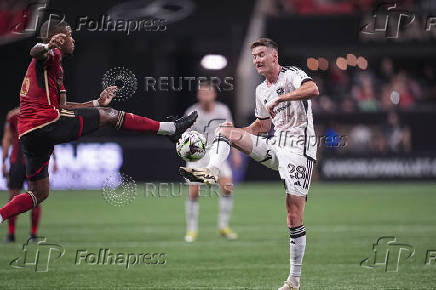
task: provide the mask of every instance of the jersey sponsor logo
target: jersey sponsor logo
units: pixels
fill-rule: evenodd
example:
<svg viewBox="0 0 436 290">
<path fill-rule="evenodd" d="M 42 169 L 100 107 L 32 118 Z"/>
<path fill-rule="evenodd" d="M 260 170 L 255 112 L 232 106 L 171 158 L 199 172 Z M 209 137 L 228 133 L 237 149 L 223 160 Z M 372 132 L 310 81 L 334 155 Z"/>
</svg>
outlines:
<svg viewBox="0 0 436 290">
<path fill-rule="evenodd" d="M 20 96 L 26 96 L 29 90 L 30 86 L 30 79 L 27 77 L 25 77 L 23 81 L 22 86 L 20 92 Z"/>
<path fill-rule="evenodd" d="M 285 105 L 280 107 L 275 110 L 274 110 L 276 114 L 277 114 L 282 111 L 289 107 L 291 105 L 290 102 L 287 102 Z"/>
</svg>

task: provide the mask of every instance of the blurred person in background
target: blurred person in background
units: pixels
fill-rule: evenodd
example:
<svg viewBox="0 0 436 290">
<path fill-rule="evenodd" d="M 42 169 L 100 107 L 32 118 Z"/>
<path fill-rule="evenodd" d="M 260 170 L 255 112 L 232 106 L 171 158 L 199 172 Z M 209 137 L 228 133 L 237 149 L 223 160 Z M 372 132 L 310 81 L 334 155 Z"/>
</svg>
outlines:
<svg viewBox="0 0 436 290">
<path fill-rule="evenodd" d="M 356 73 L 355 77 L 356 79 L 352 89 L 352 94 L 354 99 L 358 102 L 358 106 L 360 110 L 365 111 L 375 111 L 379 108 L 379 104 L 376 96 L 374 83 L 372 75 L 367 71 Z"/>
<path fill-rule="evenodd" d="M 389 111 L 387 119 L 387 125 L 384 131 L 387 140 L 387 144 L 390 152 L 411 152 L 411 140 L 410 129 L 405 126 L 401 126 L 399 117 L 397 112 L 393 111 Z"/>
<path fill-rule="evenodd" d="M 363 124 L 358 124 L 352 128 L 349 134 L 349 147 L 350 151 L 357 152 L 369 152 L 371 147 L 372 133 L 370 129 L 370 128 Z"/>
<path fill-rule="evenodd" d="M 216 101 L 217 93 L 215 87 L 210 83 L 201 83 L 198 89 L 197 96 L 198 102 L 194 104 L 187 109 L 185 114 L 189 114 L 194 111 L 198 111 L 198 118 L 195 124 L 190 128 L 205 135 L 207 139 L 206 145 L 208 149 L 205 156 L 200 160 L 193 162 L 187 162 L 186 167 L 206 167 L 209 162 L 211 152 L 210 151 L 215 135 L 215 131 L 222 122 L 232 122 L 232 117 L 229 108 L 223 103 Z M 229 163 L 225 160 L 220 169 L 221 174 L 218 182 L 222 193 L 219 204 L 218 231 L 221 236 L 229 240 L 233 240 L 237 238 L 237 234 L 232 231 L 229 226 L 229 222 L 233 205 L 233 201 L 232 192 L 233 188 L 232 181 L 232 171 Z M 189 195 L 186 204 L 186 218 L 187 230 L 185 238 L 185 242 L 192 242 L 196 240 L 198 234 L 199 198 L 200 184 L 190 182 L 189 189 Z M 231 160 L 235 169 L 241 166 L 242 159 L 240 153 L 237 149 L 232 148 Z"/>
</svg>

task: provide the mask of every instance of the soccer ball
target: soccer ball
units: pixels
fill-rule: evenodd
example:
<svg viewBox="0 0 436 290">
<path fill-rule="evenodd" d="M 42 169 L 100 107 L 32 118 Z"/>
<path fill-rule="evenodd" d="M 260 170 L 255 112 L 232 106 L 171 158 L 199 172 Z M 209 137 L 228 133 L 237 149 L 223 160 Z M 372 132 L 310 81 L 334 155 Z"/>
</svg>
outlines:
<svg viewBox="0 0 436 290">
<path fill-rule="evenodd" d="M 204 157 L 206 150 L 206 139 L 203 135 L 196 131 L 187 131 L 182 134 L 176 145 L 176 149 L 177 153 L 180 157 L 186 161 L 190 161 L 190 162 L 198 160 Z"/>
</svg>

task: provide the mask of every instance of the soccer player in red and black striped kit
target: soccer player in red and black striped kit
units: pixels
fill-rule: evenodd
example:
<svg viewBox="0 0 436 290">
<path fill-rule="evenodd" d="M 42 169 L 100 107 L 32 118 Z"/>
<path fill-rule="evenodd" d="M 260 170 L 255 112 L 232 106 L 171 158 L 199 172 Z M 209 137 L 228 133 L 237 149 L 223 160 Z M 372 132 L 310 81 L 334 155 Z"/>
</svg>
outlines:
<svg viewBox="0 0 436 290">
<path fill-rule="evenodd" d="M 40 34 L 45 43 L 38 43 L 31 49 L 30 54 L 33 58 L 27 70 L 20 92 L 20 111 L 18 123 L 19 137 L 23 145 L 26 163 L 26 174 L 29 181 L 29 190 L 16 196 L 0 209 L 0 223 L 5 220 L 36 207 L 49 196 L 49 185 L 48 164 L 54 145 L 75 140 L 86 134 L 90 133 L 105 125 L 110 125 L 118 129 L 152 134 L 167 135 L 171 140 L 176 141 L 184 131 L 194 123 L 198 115 L 195 111 L 191 115 L 182 117 L 172 122 L 160 122 L 133 114 L 115 110 L 107 106 L 116 94 L 117 87 L 109 87 L 102 91 L 98 99 L 81 104 L 66 102 L 66 92 L 63 82 L 63 70 L 61 62 L 63 55 L 72 55 L 74 48 L 74 41 L 71 28 L 65 21 L 49 20 L 42 24 Z"/>
</svg>

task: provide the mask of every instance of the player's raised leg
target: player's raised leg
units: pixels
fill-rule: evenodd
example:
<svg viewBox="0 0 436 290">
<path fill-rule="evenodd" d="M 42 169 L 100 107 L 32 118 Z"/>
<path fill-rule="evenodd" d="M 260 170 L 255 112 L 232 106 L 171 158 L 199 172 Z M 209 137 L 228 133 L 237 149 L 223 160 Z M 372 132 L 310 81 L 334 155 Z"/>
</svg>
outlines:
<svg viewBox="0 0 436 290">
<path fill-rule="evenodd" d="M 186 231 L 185 240 L 187 242 L 193 242 L 196 240 L 198 233 L 198 227 L 199 205 L 198 199 L 199 193 L 199 185 L 191 184 L 189 187 L 189 195 L 186 202 L 186 223 L 187 227 Z"/>
<path fill-rule="evenodd" d="M 110 125 L 118 129 L 147 133 L 162 135 L 168 135 L 172 141 L 177 141 L 181 134 L 187 130 L 194 123 L 198 116 L 198 112 L 193 112 L 188 116 L 184 116 L 174 121 L 168 122 L 161 122 L 145 117 L 122 111 L 118 111 L 109 107 L 99 107 L 97 108 L 99 115 L 99 127 Z"/>
<path fill-rule="evenodd" d="M 232 146 L 245 153 L 248 155 L 252 152 L 253 146 L 252 138 L 248 132 L 240 128 L 235 128 L 232 123 L 228 122 L 222 124 L 218 132 L 210 150 L 210 160 L 208 166 L 205 168 L 194 168 L 180 167 L 180 174 L 191 181 L 200 182 L 207 184 L 213 184 L 217 183 L 219 176 L 219 169 L 221 166 L 227 159 L 230 153 L 230 148 Z"/>
</svg>

